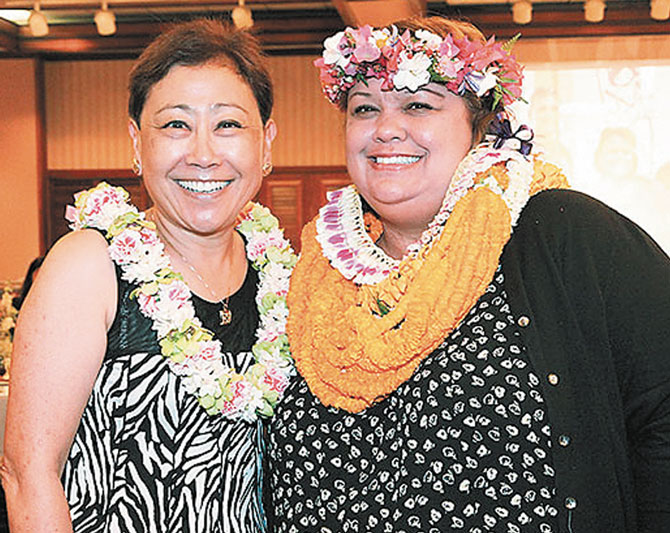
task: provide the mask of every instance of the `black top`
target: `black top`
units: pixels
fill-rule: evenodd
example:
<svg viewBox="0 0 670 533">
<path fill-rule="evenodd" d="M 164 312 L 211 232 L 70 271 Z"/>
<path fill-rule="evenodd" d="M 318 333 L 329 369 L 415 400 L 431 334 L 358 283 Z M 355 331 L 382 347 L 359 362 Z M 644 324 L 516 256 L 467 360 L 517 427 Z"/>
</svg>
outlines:
<svg viewBox="0 0 670 533">
<path fill-rule="evenodd" d="M 265 532 L 265 520 L 261 504 L 262 458 L 261 425 L 207 414 L 183 379 L 172 370 L 160 350 L 151 320 L 142 314 L 136 300 L 129 296 L 136 287 L 123 280 L 117 267 L 118 293 L 117 314 L 108 334 L 107 351 L 67 458 L 62 478 L 74 529 L 76 533 L 130 532 L 249 533 Z M 221 305 L 192 296 L 196 315 L 222 344 L 223 364 L 244 372 L 254 360 L 251 351 L 259 318 L 255 302 L 258 274 L 250 264 L 242 287 L 228 299 L 233 321 L 228 325 L 220 325 L 219 312 Z"/>
<path fill-rule="evenodd" d="M 561 532 L 670 532 L 670 312 L 670 260 L 646 234 L 627 219 L 588 196 L 570 191 L 544 191 L 530 199 L 500 260 L 502 290 L 509 300 L 509 314 L 496 309 L 516 334 L 513 339 L 529 369 L 516 372 L 528 376 L 523 392 L 537 394 L 537 405 L 544 403 L 551 449 L 541 468 L 555 468 L 555 477 L 540 479 L 541 489 L 553 490 L 553 496 L 544 500 L 548 516 L 554 504 L 557 511 L 554 521 L 546 517 L 547 525 Z M 301 446 L 282 436 L 282 421 L 288 420 L 287 433 L 317 449 L 308 456 L 325 458 L 334 455 L 328 448 L 335 416 L 342 422 L 354 420 L 339 436 L 342 442 L 360 428 L 355 415 L 331 412 L 324 418 L 318 415 L 309 436 L 299 435 L 314 401 L 297 379 L 272 425 L 274 446 L 284 450 L 270 452 L 277 457 L 296 454 L 294 484 L 310 496 L 288 508 L 278 501 L 278 531 L 341 531 L 340 526 L 326 521 L 328 509 L 312 512 L 323 529 L 294 520 L 298 513 L 305 517 L 315 491 L 309 481 L 327 479 L 340 472 L 344 481 L 350 479 L 346 463 L 323 463 L 323 471 L 311 476 L 300 476 Z M 422 393 L 410 403 L 427 403 L 431 377 L 424 367 L 443 360 L 455 362 L 440 352 L 444 345 L 424 361 L 411 380 L 383 402 L 369 410 L 380 409 L 410 383 L 428 382 L 414 387 Z M 407 456 L 415 453 L 408 441 L 426 442 L 426 434 L 415 424 L 416 434 L 406 434 L 402 451 Z M 294 472 L 275 462 L 272 477 L 279 489 Z M 414 472 L 429 473 L 431 465 L 412 460 L 399 466 Z M 432 407 L 438 416 L 453 399 L 443 393 Z M 391 503 L 390 513 L 406 513 L 406 496 Z M 530 514 L 535 520 L 518 526 L 522 532 L 537 531 L 542 521 Z M 356 512 L 362 518 L 371 504 L 368 497 L 360 499 Z M 398 405 L 396 416 L 409 416 L 417 407 Z M 408 485 L 403 496 L 414 490 L 417 497 L 428 495 L 429 490 Z M 443 470 L 454 460 L 443 445 Z M 372 454 L 367 471 L 372 474 L 379 461 Z M 514 464 L 514 472 L 522 476 L 526 470 L 523 462 Z M 452 501 L 453 490 L 443 491 L 443 504 Z M 406 531 L 426 531 L 423 521 L 420 527 L 404 526 Z M 458 346 L 455 337 L 463 325 L 447 341 L 447 346 Z M 353 448 L 339 452 L 351 463 Z M 479 347 L 467 357 L 475 366 Z M 384 531 L 363 524 L 359 531 Z M 374 434 L 362 433 L 362 440 L 379 438 Z M 485 293 L 468 317 L 488 297 Z M 463 431 L 470 431 L 464 417 L 461 421 Z M 486 520 L 481 520 L 480 531 L 487 531 Z M 349 503 L 339 503 L 351 516 Z M 507 385 L 505 395 L 520 384 Z M 293 413 L 305 410 L 299 422 Z M 479 493 L 472 506 L 484 501 Z M 445 429 L 450 425 L 441 419 L 438 424 Z M 468 401 L 474 390 L 464 390 Z M 439 390 L 449 390 L 440 381 Z M 490 531 L 506 531 L 493 526 Z M 540 380 L 535 384 L 531 373 Z"/>
<path fill-rule="evenodd" d="M 255 341 L 255 335 L 259 318 L 257 306 L 255 302 L 256 288 L 258 281 L 258 272 L 248 262 L 246 275 L 241 287 L 229 297 L 228 305 L 232 313 L 230 325 L 221 325 L 219 315 L 221 304 L 210 302 L 191 292 L 196 315 L 201 321 L 204 327 L 214 333 L 214 337 L 223 343 L 224 351 L 234 353 L 249 352 Z M 134 299 L 129 296 L 137 287 L 121 279 L 121 270 L 116 266 L 118 283 L 117 301 L 125 305 L 118 305 L 116 316 L 107 335 L 107 347 L 105 359 L 112 359 L 119 354 L 144 351 L 156 353 L 160 353 L 156 332 L 151 329 L 153 321 L 141 313 Z M 240 366 L 236 363 L 236 370 L 240 372 Z"/>
</svg>

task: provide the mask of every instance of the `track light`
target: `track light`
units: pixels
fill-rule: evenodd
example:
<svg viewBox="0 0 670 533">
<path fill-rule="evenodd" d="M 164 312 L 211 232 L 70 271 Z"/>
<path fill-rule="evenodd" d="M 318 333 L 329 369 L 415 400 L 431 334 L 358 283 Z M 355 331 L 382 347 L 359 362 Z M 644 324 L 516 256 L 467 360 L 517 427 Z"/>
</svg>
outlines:
<svg viewBox="0 0 670 533">
<path fill-rule="evenodd" d="M 584 3 L 584 14 L 586 22 L 595 23 L 601 22 L 604 18 L 605 4 L 605 0 L 586 0 Z"/>
<path fill-rule="evenodd" d="M 102 1 L 101 9 L 95 12 L 94 18 L 98 33 L 102 36 L 113 35 L 116 31 L 116 22 L 114 13 L 108 10 L 107 1 Z"/>
<path fill-rule="evenodd" d="M 651 0 L 650 15 L 652 19 L 662 21 L 666 20 L 670 18 L 670 0 Z"/>
<path fill-rule="evenodd" d="M 251 9 L 250 9 L 244 5 L 244 0 L 238 0 L 238 5 L 232 11 L 232 19 L 235 26 L 239 29 L 247 29 L 253 27 L 253 19 Z"/>
<path fill-rule="evenodd" d="M 39 2 L 36 2 L 33 9 L 30 14 L 28 22 L 31 32 L 34 37 L 41 37 L 45 36 L 49 33 L 49 29 L 46 17 L 41 11 Z"/>
<path fill-rule="evenodd" d="M 530 23 L 532 19 L 532 5 L 531 1 L 527 0 L 516 0 L 512 5 L 512 11 L 513 19 L 514 23 L 522 25 Z"/>
</svg>

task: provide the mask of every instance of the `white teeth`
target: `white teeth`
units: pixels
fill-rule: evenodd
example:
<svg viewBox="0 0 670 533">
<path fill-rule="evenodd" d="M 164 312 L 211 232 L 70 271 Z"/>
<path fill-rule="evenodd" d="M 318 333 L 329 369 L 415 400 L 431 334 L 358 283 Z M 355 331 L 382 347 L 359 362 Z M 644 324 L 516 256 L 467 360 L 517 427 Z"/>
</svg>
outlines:
<svg viewBox="0 0 670 533">
<path fill-rule="evenodd" d="M 176 183 L 185 190 L 196 193 L 213 193 L 224 189 L 231 182 L 225 181 L 212 181 L 190 180 L 177 180 Z"/>
<path fill-rule="evenodd" d="M 418 156 L 390 156 L 388 157 L 375 157 L 371 158 L 377 163 L 382 164 L 411 164 L 416 162 L 421 158 Z"/>
</svg>

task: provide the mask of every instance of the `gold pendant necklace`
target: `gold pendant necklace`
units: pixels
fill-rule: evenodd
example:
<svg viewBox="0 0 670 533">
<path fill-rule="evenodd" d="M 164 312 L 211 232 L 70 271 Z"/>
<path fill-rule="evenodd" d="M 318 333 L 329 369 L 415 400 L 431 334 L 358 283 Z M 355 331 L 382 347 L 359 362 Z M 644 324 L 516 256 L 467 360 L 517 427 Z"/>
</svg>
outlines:
<svg viewBox="0 0 670 533">
<path fill-rule="evenodd" d="M 201 283 L 210 293 L 215 301 L 217 301 L 222 307 L 219 311 L 220 325 L 227 325 L 231 323 L 232 319 L 232 312 L 228 306 L 229 297 L 219 300 L 214 292 L 209 285 L 204 279 L 193 265 L 180 253 L 179 255 L 188 268 L 192 271 Z"/>
</svg>

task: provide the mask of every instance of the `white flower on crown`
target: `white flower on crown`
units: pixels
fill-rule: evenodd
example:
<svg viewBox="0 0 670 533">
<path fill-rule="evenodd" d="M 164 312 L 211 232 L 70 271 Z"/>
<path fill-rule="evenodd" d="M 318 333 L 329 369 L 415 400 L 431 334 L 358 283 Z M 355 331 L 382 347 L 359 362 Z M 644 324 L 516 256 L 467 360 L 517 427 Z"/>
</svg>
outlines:
<svg viewBox="0 0 670 533">
<path fill-rule="evenodd" d="M 430 76 L 429 69 L 431 65 L 431 60 L 425 53 L 421 52 L 415 53 L 410 57 L 407 51 L 403 51 L 399 56 L 398 63 L 398 70 L 393 79 L 394 87 L 399 90 L 406 88 L 411 91 L 415 91 L 420 87 L 426 84 L 430 81 Z"/>
<path fill-rule="evenodd" d="M 424 46 L 430 50 L 437 50 L 442 43 L 443 39 L 439 36 L 427 30 L 417 30 L 414 34 L 416 38 L 420 40 Z"/>
<path fill-rule="evenodd" d="M 487 93 L 491 89 L 497 85 L 498 79 L 495 75 L 499 68 L 494 67 L 490 67 L 484 72 L 484 76 L 479 85 L 476 95 L 480 97 Z"/>
<path fill-rule="evenodd" d="M 380 50 L 389 43 L 389 40 L 393 38 L 393 35 L 386 29 L 372 29 L 372 36 L 373 42 Z M 396 35 L 397 37 L 397 30 Z"/>
<path fill-rule="evenodd" d="M 340 44 L 346 32 L 342 31 L 324 40 L 324 49 L 323 56 L 325 64 L 334 64 L 344 69 L 350 62 L 350 55 L 345 56 L 342 51 Z"/>
</svg>

